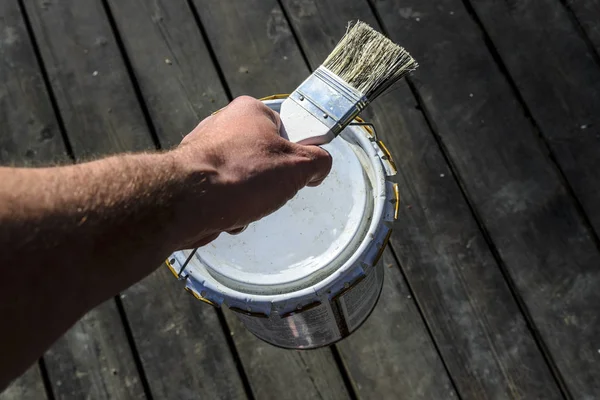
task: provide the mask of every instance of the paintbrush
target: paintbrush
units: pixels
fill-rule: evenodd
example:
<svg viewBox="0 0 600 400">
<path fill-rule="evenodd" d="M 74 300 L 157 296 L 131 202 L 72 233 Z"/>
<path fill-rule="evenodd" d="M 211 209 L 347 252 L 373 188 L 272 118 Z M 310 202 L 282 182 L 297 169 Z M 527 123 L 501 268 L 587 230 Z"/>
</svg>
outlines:
<svg viewBox="0 0 600 400">
<path fill-rule="evenodd" d="M 347 31 L 335 48 L 326 59 L 281 105 L 280 115 L 282 122 L 282 136 L 293 142 L 309 145 L 321 145 L 331 141 L 371 102 L 393 84 L 410 72 L 417 68 L 417 64 L 407 51 L 363 22 L 357 20 Z"/>
</svg>

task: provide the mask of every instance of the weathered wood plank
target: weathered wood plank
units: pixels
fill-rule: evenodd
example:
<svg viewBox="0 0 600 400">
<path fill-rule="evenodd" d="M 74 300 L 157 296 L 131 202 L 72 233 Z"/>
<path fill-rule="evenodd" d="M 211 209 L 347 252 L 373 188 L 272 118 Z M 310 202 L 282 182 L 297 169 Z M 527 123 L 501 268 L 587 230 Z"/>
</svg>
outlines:
<svg viewBox="0 0 600 400">
<path fill-rule="evenodd" d="M 110 5 L 143 95 L 161 139 L 173 144 L 180 140 L 180 133 L 187 132 L 202 118 L 227 103 L 227 98 L 203 41 L 201 34 L 185 1 L 156 1 L 151 6 L 135 0 L 123 1 L 111 1 Z M 232 379 L 223 373 L 205 377 L 199 377 L 195 366 L 200 363 L 212 366 L 215 371 L 224 369 L 214 360 L 219 349 L 205 349 L 201 355 L 189 351 L 198 341 L 197 335 L 214 336 L 218 328 L 211 322 L 217 318 L 213 310 L 186 294 L 170 274 L 165 271 L 160 281 L 147 285 L 147 280 L 131 289 L 124 300 L 127 305 L 136 303 L 139 309 L 165 309 L 164 313 L 171 315 L 164 324 L 166 332 L 156 334 L 164 336 L 162 349 L 157 353 L 155 346 L 140 339 L 139 344 L 141 356 L 149 376 L 172 376 L 168 384 L 177 387 L 171 380 L 188 389 L 193 389 L 186 379 L 198 379 L 197 385 L 208 385 L 207 379 Z M 236 332 L 233 338 L 244 368 L 250 379 L 251 389 L 257 398 L 289 398 L 293 396 L 335 398 L 346 398 L 347 393 L 330 353 L 326 350 L 301 354 L 280 350 L 259 341 L 243 329 L 236 317 L 227 312 L 227 320 Z M 130 317 L 134 336 L 147 337 L 148 323 L 140 312 L 139 318 Z M 166 299 L 156 295 L 156 304 L 147 304 L 147 293 L 163 291 L 165 287 L 174 287 Z M 172 359 L 174 364 L 159 362 L 158 355 L 163 352 L 178 355 Z M 198 76 L 198 71 L 204 71 L 206 77 Z M 151 47 L 146 46 L 145 41 L 153 43 Z M 147 356 L 143 346 L 148 346 Z"/>
<path fill-rule="evenodd" d="M 573 202 L 558 178 L 552 164 L 540 146 L 535 131 L 486 47 L 480 31 L 460 0 L 446 0 L 410 7 L 399 1 L 380 0 L 375 3 L 378 11 L 392 37 L 409 48 L 421 64 L 420 72 L 413 81 L 435 129 L 460 176 L 465 189 L 496 247 L 525 306 L 560 372 L 560 377 L 571 395 L 578 398 L 597 397 L 600 389 L 596 339 L 600 334 L 600 320 L 596 312 L 600 299 L 600 292 L 596 289 L 600 281 L 600 255 Z"/>
<path fill-rule="evenodd" d="M 390 94 L 371 110 L 375 113 L 370 118 L 379 128 L 380 136 L 394 155 L 400 172 L 397 178 L 402 199 L 398 226 L 391 238 L 391 242 L 457 388 L 462 399 L 499 398 L 536 398 L 555 399 L 561 397 L 557 386 L 496 263 L 481 233 L 439 148 L 427 128 L 412 98 L 398 90 Z M 394 114 L 403 109 L 402 115 Z"/>
<path fill-rule="evenodd" d="M 2 392 L 0 392 L 0 400 L 39 400 L 48 398 L 44 386 L 40 372 L 40 369 L 38 363 L 34 363 L 27 371 L 14 381 Z"/>
<path fill-rule="evenodd" d="M 307 70 L 297 65 L 305 65 L 282 11 L 275 0 L 260 1 L 260 0 L 221 2 L 214 2 L 207 0 L 195 0 L 196 8 L 216 56 L 220 67 L 234 96 L 249 94 L 258 98 L 279 93 L 290 93 L 306 78 Z"/>
<path fill-rule="evenodd" d="M 26 6 L 47 72 L 74 152 L 79 160 L 120 151 L 146 150 L 154 147 L 141 111 L 100 1 L 91 0 L 81 1 L 25 0 Z"/>
<path fill-rule="evenodd" d="M 88 313 L 46 352 L 45 359 L 53 390 L 57 398 L 65 399 L 86 398 L 110 399 L 114 398 L 139 399 L 146 398 L 131 352 L 115 302 L 111 299 Z"/>
<path fill-rule="evenodd" d="M 1 2 L 0 7 L 0 69 L 0 136 L 0 165 L 31 165 L 52 164 L 56 162 L 64 162 L 69 160 L 38 64 L 32 44 L 17 2 Z M 9 385 L 0 395 L 1 400 L 34 400 L 47 398 L 38 363 L 35 363 L 23 374 Z"/>
<path fill-rule="evenodd" d="M 395 179 L 399 185 L 402 201 L 399 221 L 392 237 L 392 242 L 448 369 L 462 398 L 498 398 L 514 396 L 553 398 L 557 390 L 549 371 L 499 270 L 434 138 L 407 85 L 402 83 L 369 107 L 364 117 L 375 123 L 381 137 L 395 157 L 400 171 Z M 367 3 L 363 1 L 331 1 L 326 3 L 308 0 L 283 0 L 306 55 L 314 69 L 335 46 L 349 19 L 359 19 L 378 27 Z M 356 354 L 369 345 L 368 339 L 374 335 L 386 338 L 369 346 L 381 346 L 380 351 L 390 365 L 428 366 L 417 356 L 392 341 L 398 333 L 388 331 L 400 321 L 406 326 L 410 308 L 391 308 L 394 300 L 404 299 L 405 290 L 398 279 L 396 289 L 384 294 L 381 301 L 389 307 L 388 324 L 374 327 L 364 340 L 353 345 L 354 336 L 339 347 L 350 346 Z M 365 353 L 362 362 L 346 363 L 357 366 L 352 375 L 357 384 L 382 395 L 390 390 L 385 382 L 375 380 L 374 370 L 378 371 L 379 359 L 374 360 Z M 407 342 L 414 342 L 415 332 L 403 331 Z M 427 387 L 427 373 L 417 369 L 422 377 L 423 389 Z M 433 357 L 424 343 L 419 352 Z M 416 396 L 431 397 L 413 387 Z M 529 371 L 527 377 L 522 374 L 523 368 Z M 436 381 L 442 391 L 446 386 Z M 410 326 L 419 327 L 418 320 Z"/>
<path fill-rule="evenodd" d="M 297 68 L 304 63 L 283 14 L 276 1 L 251 0 L 253 1 L 239 1 L 227 2 L 196 1 L 195 5 L 232 94 L 236 95 L 247 94 L 257 97 L 293 90 L 305 77 L 307 71 L 305 67 Z M 292 396 L 300 396 L 306 398 L 344 398 L 348 396 L 341 376 L 335 364 L 332 354 L 328 350 L 305 352 L 286 352 L 251 338 L 246 331 L 243 336 L 239 327 L 234 335 L 240 356 L 250 377 L 250 385 L 258 398 L 286 398 Z M 235 315 L 227 312 L 226 317 L 230 326 L 240 327 Z M 260 354 L 260 364 L 254 359 Z M 273 371 L 280 372 L 273 377 Z"/>
<path fill-rule="evenodd" d="M 476 12 L 502 59 L 555 157 L 596 231 L 600 233 L 600 68 L 565 8 L 557 1 L 519 2 L 512 5 L 491 0 L 476 0 L 471 2 Z"/>
<path fill-rule="evenodd" d="M 126 1 L 108 0 L 134 70 L 135 75 L 150 113 L 162 147 L 167 148 L 179 143 L 184 135 L 190 132 L 200 120 L 227 104 L 228 100 L 192 13 L 185 0 L 148 2 L 143 0 L 130 0 Z"/>
<path fill-rule="evenodd" d="M 203 118 L 228 102 L 190 9 L 185 1 L 158 1 L 151 3 L 137 0 L 111 1 L 110 8 L 132 66 L 136 78 L 163 148 L 173 146 Z M 164 267 L 124 293 L 123 300 L 148 381 L 154 395 L 161 398 L 194 398 L 201 395 L 213 398 L 246 398 L 244 388 L 216 312 L 188 294 Z M 145 317 L 149 314 L 153 315 L 152 320 Z"/>
<path fill-rule="evenodd" d="M 249 332 L 231 311 L 226 310 L 225 314 L 237 346 L 240 350 L 240 356 L 248 375 L 250 385 L 257 399 L 314 399 L 348 399 L 349 395 L 330 350 L 325 348 L 308 351 L 298 351 L 276 348 L 262 341 Z"/>
<path fill-rule="evenodd" d="M 573 11 L 577 19 L 581 24 L 586 34 L 595 48 L 597 53 L 600 55 L 600 0 L 569 0 L 567 3 L 569 8 Z"/>
<path fill-rule="evenodd" d="M 109 26 L 103 18 L 103 9 L 92 2 L 79 2 L 27 1 L 26 7 L 56 99 L 77 159 L 128 149 L 152 148 L 150 137 L 144 129 L 144 122 L 133 94 L 121 90 L 128 81 L 125 72 L 119 70 L 122 66 L 119 54 L 114 45 Z M 58 341 L 47 353 L 45 358 L 53 390 L 58 398 L 141 398 L 145 397 L 128 341 L 115 303 L 111 300 L 90 312 Z"/>
<path fill-rule="evenodd" d="M 195 399 L 201 397 L 215 399 L 243 399 L 247 397 L 216 312 L 209 306 L 200 302 L 184 290 L 183 285 L 163 265 L 158 271 L 129 289 L 121 295 L 149 385 L 155 398 L 166 399 Z"/>
<path fill-rule="evenodd" d="M 383 398 L 436 399 L 447 399 L 456 398 L 456 394 L 439 355 L 433 347 L 432 341 L 408 288 L 397 263 L 390 250 L 385 250 L 383 257 L 386 276 L 382 293 L 377 306 L 363 326 L 346 340 L 338 344 L 345 366 L 349 371 L 360 398 L 367 399 L 376 397 Z"/>
<path fill-rule="evenodd" d="M 68 161 L 63 141 L 38 65 L 17 1 L 0 2 L 0 164 L 26 165 L 45 164 Z"/>
<path fill-rule="evenodd" d="M 46 49 L 42 53 L 57 92 L 60 109 L 77 158 L 86 156 L 153 148 L 153 143 L 101 2 L 90 0 L 58 3 L 46 2 L 30 6 L 34 26 L 39 33 L 52 32 L 43 44 Z M 182 312 L 172 313 L 188 298 L 180 299 L 185 293 L 171 276 L 168 282 L 161 269 L 125 293 L 124 306 L 131 321 L 134 337 L 140 349 L 143 365 L 149 371 L 148 382 L 152 393 L 159 398 L 245 398 L 244 392 L 223 333 L 214 312 L 187 308 L 192 319 Z M 104 340 L 113 333 L 108 326 L 87 338 L 75 336 L 73 343 L 67 343 L 59 354 L 75 355 L 65 363 L 66 368 L 74 368 L 85 373 L 86 365 L 93 373 L 98 370 L 93 357 L 77 358 L 77 346 L 86 346 L 88 338 L 99 343 L 104 352 L 109 351 L 103 346 L 129 348 L 127 342 L 119 338 L 112 343 Z M 122 382 L 118 385 L 111 383 L 111 370 L 106 371 L 100 366 L 101 377 L 97 378 L 113 392 L 119 386 L 125 388 L 128 382 Z M 97 319 L 101 322 L 109 321 L 117 315 L 113 310 L 114 302 L 104 304 L 111 309 L 97 309 Z M 61 365 L 54 365 L 54 380 L 63 379 Z M 81 384 L 76 374 L 69 383 L 69 387 Z M 121 328 L 120 321 L 113 320 L 112 331 Z M 117 359 L 129 365 L 129 358 L 126 354 Z M 83 320 L 80 329 L 88 327 Z M 96 393 L 91 398 L 101 398 Z M 117 394 L 114 398 L 124 397 Z"/>
</svg>

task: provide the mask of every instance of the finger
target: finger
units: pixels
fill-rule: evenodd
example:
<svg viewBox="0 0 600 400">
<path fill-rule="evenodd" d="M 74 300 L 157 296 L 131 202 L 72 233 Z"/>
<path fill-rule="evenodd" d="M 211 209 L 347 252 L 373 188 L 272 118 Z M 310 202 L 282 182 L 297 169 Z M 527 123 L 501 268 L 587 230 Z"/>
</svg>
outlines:
<svg viewBox="0 0 600 400">
<path fill-rule="evenodd" d="M 243 95 L 234 99 L 224 110 L 228 112 L 241 113 L 239 112 L 248 113 L 253 116 L 256 116 L 257 111 L 261 113 L 273 122 L 276 128 L 276 132 L 279 132 L 281 125 L 281 120 L 279 114 L 271 109 L 261 101 L 249 96 Z"/>
<path fill-rule="evenodd" d="M 317 146 L 308 146 L 296 145 L 301 148 L 301 151 L 310 161 L 304 165 L 306 176 L 306 186 L 318 186 L 327 176 L 331 170 L 333 160 L 330 154 L 322 148 Z"/>
</svg>

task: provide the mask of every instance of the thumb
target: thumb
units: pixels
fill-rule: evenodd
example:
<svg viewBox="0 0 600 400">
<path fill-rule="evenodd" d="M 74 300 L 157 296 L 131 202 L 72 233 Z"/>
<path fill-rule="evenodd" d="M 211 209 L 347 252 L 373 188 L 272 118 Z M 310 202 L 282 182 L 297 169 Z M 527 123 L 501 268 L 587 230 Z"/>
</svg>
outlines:
<svg viewBox="0 0 600 400">
<path fill-rule="evenodd" d="M 302 147 L 302 152 L 306 157 L 310 159 L 310 162 L 306 164 L 308 179 L 306 185 L 309 186 L 316 186 L 320 185 L 330 172 L 332 165 L 332 157 L 327 151 L 320 147 L 312 145 L 307 146 L 301 145 L 297 145 Z"/>
</svg>

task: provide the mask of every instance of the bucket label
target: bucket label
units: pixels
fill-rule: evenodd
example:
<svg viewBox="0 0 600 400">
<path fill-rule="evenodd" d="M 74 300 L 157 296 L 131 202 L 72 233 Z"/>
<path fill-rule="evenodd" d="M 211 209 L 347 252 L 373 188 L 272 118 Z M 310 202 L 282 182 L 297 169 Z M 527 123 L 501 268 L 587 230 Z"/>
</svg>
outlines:
<svg viewBox="0 0 600 400">
<path fill-rule="evenodd" d="M 340 339 L 341 335 L 339 331 L 329 302 L 325 302 L 320 305 L 311 309 L 284 318 L 280 318 L 278 314 L 273 314 L 268 318 L 258 318 L 238 313 L 236 313 L 249 330 L 262 339 L 266 341 L 282 347 L 305 348 L 319 347 Z"/>
<path fill-rule="evenodd" d="M 356 286 L 342 295 L 337 300 L 341 307 L 347 327 L 350 332 L 354 331 L 364 320 L 369 314 L 373 308 L 379 296 L 383 281 L 383 276 L 384 270 L 381 264 L 368 268 L 366 277 L 359 282 Z"/>
<path fill-rule="evenodd" d="M 366 319 L 374 307 L 381 291 L 384 277 L 384 270 L 382 262 L 373 267 L 365 268 L 364 278 L 338 297 L 330 301 L 326 297 L 322 303 L 315 307 L 282 318 L 276 313 L 271 313 L 270 318 L 262 318 L 240 313 L 236 313 L 246 328 L 263 340 L 277 346 L 288 348 L 313 348 L 328 345 L 348 335 L 359 327 L 362 322 Z"/>
</svg>

